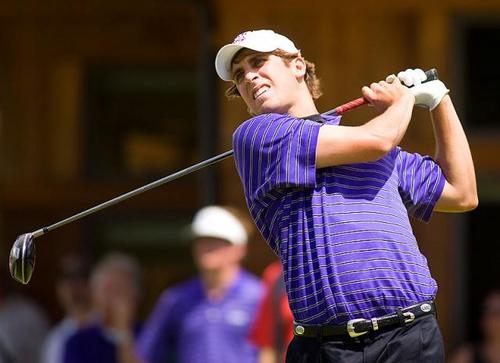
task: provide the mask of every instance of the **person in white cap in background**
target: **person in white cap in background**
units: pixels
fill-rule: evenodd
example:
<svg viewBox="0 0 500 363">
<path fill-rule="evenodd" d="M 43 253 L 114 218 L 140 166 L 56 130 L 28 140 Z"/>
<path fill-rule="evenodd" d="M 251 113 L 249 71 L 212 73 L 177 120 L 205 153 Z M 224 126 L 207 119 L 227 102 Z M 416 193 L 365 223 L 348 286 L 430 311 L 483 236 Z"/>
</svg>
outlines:
<svg viewBox="0 0 500 363">
<path fill-rule="evenodd" d="M 244 219 L 236 209 L 217 206 L 207 206 L 196 213 L 190 227 L 192 238 L 192 249 L 193 257 L 199 272 L 198 276 L 168 289 L 163 293 L 147 321 L 139 338 L 137 346 L 137 354 L 146 363 L 164 363 L 172 361 L 180 363 L 255 363 L 257 359 L 257 351 L 247 339 L 251 325 L 264 289 L 259 279 L 243 269 L 240 264 L 247 252 L 248 229 Z"/>
</svg>

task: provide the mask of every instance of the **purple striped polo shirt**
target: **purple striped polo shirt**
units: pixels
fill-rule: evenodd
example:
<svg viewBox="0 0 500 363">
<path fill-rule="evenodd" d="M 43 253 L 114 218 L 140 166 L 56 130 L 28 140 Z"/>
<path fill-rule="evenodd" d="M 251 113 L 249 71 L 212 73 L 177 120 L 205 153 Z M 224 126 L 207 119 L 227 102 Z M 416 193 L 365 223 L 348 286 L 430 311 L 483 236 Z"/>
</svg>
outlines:
<svg viewBox="0 0 500 363">
<path fill-rule="evenodd" d="M 199 277 L 194 278 L 167 289 L 162 295 L 143 328 L 136 346 L 137 355 L 146 363 L 163 363 L 173 361 L 180 363 L 256 363 L 258 350 L 248 341 L 248 334 L 263 292 L 261 281 L 256 276 L 242 269 L 237 278 L 229 288 L 221 299 L 215 301 L 207 297 L 205 290 Z"/>
<path fill-rule="evenodd" d="M 258 228 L 269 245 L 282 260 L 289 302 L 296 321 L 311 324 L 340 324 L 352 318 L 369 318 L 393 313 L 396 309 L 434 298 L 437 291 L 436 281 L 431 277 L 426 258 L 420 252 L 409 221 L 409 215 L 426 222 L 430 219 L 435 204 L 441 194 L 445 180 L 440 168 L 430 157 L 404 151 L 398 146 L 377 161 L 316 169 L 315 162 L 317 140 L 321 123 L 279 114 L 263 114 L 241 124 L 232 136 L 236 166 L 242 182 L 248 208 Z M 338 125 L 341 117 L 323 115 L 327 124 Z"/>
</svg>

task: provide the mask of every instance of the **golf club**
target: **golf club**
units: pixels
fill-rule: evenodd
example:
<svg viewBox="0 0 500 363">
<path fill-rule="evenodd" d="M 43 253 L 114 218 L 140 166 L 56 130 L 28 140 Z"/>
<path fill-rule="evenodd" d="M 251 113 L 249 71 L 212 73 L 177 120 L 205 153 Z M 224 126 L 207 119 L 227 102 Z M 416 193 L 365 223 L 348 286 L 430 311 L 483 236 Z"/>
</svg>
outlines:
<svg viewBox="0 0 500 363">
<path fill-rule="evenodd" d="M 11 275 L 14 279 L 23 284 L 27 284 L 31 280 L 35 265 L 35 246 L 34 239 L 62 226 L 104 209 L 125 200 L 184 176 L 225 159 L 233 155 L 233 149 L 225 152 L 150 183 L 146 185 L 126 193 L 53 224 L 39 229 L 33 232 L 23 234 L 17 237 L 11 249 L 9 259 L 9 267 Z M 335 108 L 323 114 L 328 115 L 340 115 L 344 113 L 367 103 L 364 98 L 359 98 Z M 426 72 L 427 79 L 424 82 L 438 79 L 437 69 L 431 69 Z"/>
</svg>

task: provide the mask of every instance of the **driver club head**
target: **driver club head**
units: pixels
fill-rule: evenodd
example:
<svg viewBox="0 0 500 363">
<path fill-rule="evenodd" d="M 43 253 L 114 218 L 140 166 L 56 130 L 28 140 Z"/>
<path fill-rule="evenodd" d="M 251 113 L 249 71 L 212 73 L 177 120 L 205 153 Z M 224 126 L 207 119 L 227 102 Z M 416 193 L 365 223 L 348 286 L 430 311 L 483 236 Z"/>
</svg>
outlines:
<svg viewBox="0 0 500 363">
<path fill-rule="evenodd" d="M 35 264 L 35 247 L 33 233 L 26 233 L 17 237 L 11 249 L 9 259 L 9 267 L 11 275 L 14 279 L 23 284 L 27 284 L 30 280 L 34 270 Z"/>
</svg>

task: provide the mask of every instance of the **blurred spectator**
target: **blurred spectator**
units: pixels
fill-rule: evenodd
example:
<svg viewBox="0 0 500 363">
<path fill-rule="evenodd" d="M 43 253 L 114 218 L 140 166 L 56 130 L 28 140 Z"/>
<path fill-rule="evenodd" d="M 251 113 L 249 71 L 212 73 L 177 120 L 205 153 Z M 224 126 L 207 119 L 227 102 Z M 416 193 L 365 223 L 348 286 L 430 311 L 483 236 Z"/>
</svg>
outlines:
<svg viewBox="0 0 500 363">
<path fill-rule="evenodd" d="M 481 334 L 481 340 L 474 344 L 471 343 L 459 348 L 451 358 L 450 363 L 500 363 L 500 289 L 496 288 L 488 292 L 484 297 L 481 314 L 479 322 Z"/>
<path fill-rule="evenodd" d="M 264 270 L 263 277 L 265 288 L 265 294 L 261 302 L 250 333 L 250 341 L 259 348 L 259 363 L 278 363 L 285 362 L 286 349 L 293 337 L 293 316 L 289 306 L 284 284 L 282 267 L 281 262 L 277 261 L 272 263 Z"/>
<path fill-rule="evenodd" d="M 64 356 L 64 363 L 137 363 L 134 352 L 134 340 L 138 330 L 138 325 L 136 321 L 136 312 L 139 299 L 141 283 L 140 268 L 136 261 L 128 255 L 117 253 L 111 253 L 103 258 L 92 271 L 90 282 L 91 297 L 95 314 L 95 322 L 81 329 L 69 338 Z"/>
<path fill-rule="evenodd" d="M 235 210 L 214 206 L 210 206 L 200 210 L 195 216 L 190 228 L 193 237 L 192 246 L 193 256 L 200 275 L 177 285 L 164 292 L 145 326 L 138 343 L 138 354 L 147 363 L 165 363 L 172 359 L 179 363 L 255 363 L 257 359 L 257 351 L 248 340 L 249 329 L 262 295 L 262 286 L 258 278 L 243 269 L 240 264 L 245 255 L 248 235 L 244 222 Z"/>
<path fill-rule="evenodd" d="M 5 286 L 3 283 L 0 289 L 0 363 L 38 363 L 40 355 L 41 346 L 49 328 L 49 322 L 44 312 L 31 300 L 20 295 L 12 294 L 6 294 L 4 290 Z"/>
<path fill-rule="evenodd" d="M 63 355 L 68 338 L 78 330 L 89 322 L 91 315 L 91 310 L 88 285 L 88 279 L 89 269 L 85 260 L 76 255 L 65 255 L 61 260 L 60 266 L 55 287 L 58 300 L 62 307 L 65 315 L 62 321 L 53 328 L 45 340 L 42 351 L 41 363 L 63 363 Z"/>
</svg>

